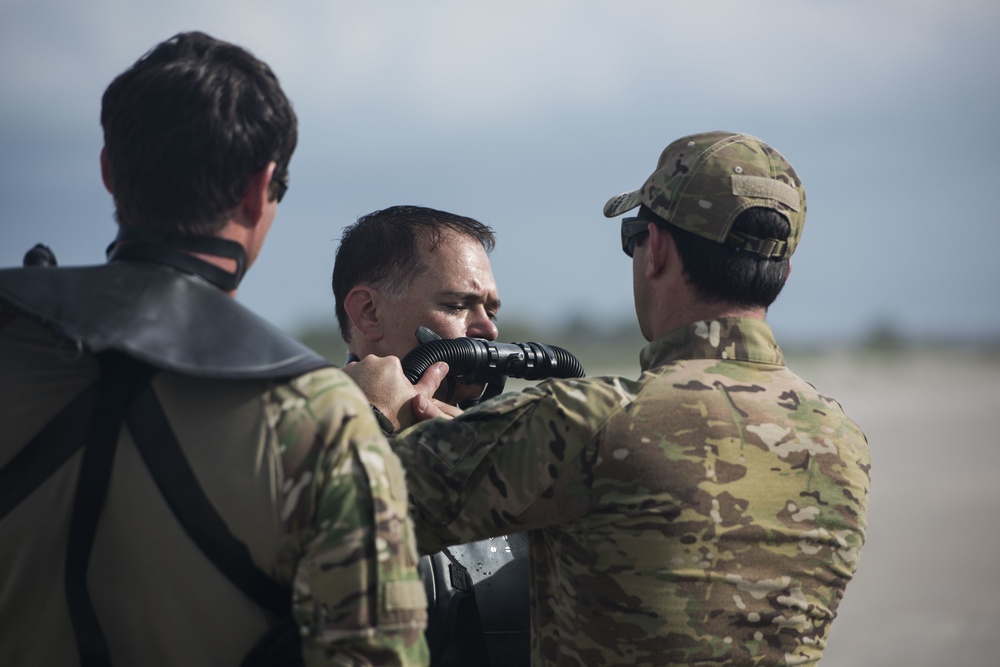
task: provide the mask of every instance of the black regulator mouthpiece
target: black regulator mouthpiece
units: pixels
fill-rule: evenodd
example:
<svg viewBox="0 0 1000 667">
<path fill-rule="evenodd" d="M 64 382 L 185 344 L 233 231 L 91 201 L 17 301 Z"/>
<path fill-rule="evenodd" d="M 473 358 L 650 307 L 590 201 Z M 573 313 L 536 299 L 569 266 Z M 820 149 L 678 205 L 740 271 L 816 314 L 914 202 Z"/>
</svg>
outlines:
<svg viewBox="0 0 1000 667">
<path fill-rule="evenodd" d="M 44 267 L 57 266 L 57 261 L 54 253 L 48 246 L 38 243 L 28 251 L 23 258 L 23 266 L 28 267 Z"/>
<path fill-rule="evenodd" d="M 490 382 L 502 381 L 507 377 L 534 380 L 583 377 L 585 373 L 579 360 L 563 348 L 534 342 L 520 343 L 499 343 L 477 338 L 442 339 L 425 327 L 420 327 L 416 334 L 423 344 L 414 349 L 402 359 L 402 368 L 410 383 L 416 383 L 426 370 L 434 363 L 441 361 L 449 363 L 449 376 L 453 376 L 461 383 Z"/>
</svg>

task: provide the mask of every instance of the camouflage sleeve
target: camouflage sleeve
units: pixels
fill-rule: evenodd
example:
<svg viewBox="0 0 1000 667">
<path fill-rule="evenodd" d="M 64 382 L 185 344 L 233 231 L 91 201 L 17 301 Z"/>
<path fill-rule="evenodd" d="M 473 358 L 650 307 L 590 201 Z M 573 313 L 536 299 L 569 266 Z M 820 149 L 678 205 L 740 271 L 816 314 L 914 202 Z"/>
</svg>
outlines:
<svg viewBox="0 0 1000 667">
<path fill-rule="evenodd" d="M 389 448 L 360 390 L 338 369 L 326 369 L 305 376 L 275 389 L 277 404 L 275 425 L 280 439 L 285 472 L 283 518 L 288 538 L 283 565 L 293 586 L 293 610 L 301 630 L 306 665 L 427 665 L 428 654 L 422 631 L 426 625 L 426 595 L 416 570 L 417 559 L 412 524 L 408 518 L 405 479 L 398 459 Z"/>
<path fill-rule="evenodd" d="M 405 467 L 421 553 L 433 553 L 445 546 L 561 523 L 585 515 L 591 503 L 592 472 L 598 449 L 597 435 L 605 422 L 631 398 L 617 380 L 610 378 L 594 378 L 578 380 L 554 380 L 483 404 L 450 421 L 439 419 L 417 424 L 393 439 L 393 447 Z"/>
</svg>

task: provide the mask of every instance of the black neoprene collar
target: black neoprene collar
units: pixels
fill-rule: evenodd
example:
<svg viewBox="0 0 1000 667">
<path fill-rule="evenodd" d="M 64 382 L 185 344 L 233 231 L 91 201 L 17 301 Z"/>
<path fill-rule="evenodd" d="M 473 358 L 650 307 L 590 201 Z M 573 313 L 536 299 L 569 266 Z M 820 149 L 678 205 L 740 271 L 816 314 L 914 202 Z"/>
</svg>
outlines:
<svg viewBox="0 0 1000 667">
<path fill-rule="evenodd" d="M 189 236 L 143 228 L 121 227 L 116 239 L 107 249 L 108 261 L 127 260 L 148 261 L 167 265 L 201 277 L 225 291 L 236 290 L 246 270 L 246 253 L 242 245 L 234 241 L 210 236 Z M 215 265 L 196 257 L 190 253 L 201 253 L 235 260 L 237 265 L 235 272 L 229 272 Z"/>
</svg>

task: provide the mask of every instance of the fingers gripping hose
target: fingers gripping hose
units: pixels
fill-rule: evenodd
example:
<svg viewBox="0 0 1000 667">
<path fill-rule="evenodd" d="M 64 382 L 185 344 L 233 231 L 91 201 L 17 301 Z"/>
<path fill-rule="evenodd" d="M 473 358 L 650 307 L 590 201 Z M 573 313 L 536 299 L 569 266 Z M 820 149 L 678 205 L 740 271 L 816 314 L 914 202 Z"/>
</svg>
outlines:
<svg viewBox="0 0 1000 667">
<path fill-rule="evenodd" d="M 533 342 L 523 343 L 497 343 L 476 338 L 456 338 L 429 341 L 411 351 L 402 361 L 403 371 L 411 383 L 416 383 L 431 364 L 441 361 L 448 362 L 451 374 L 463 382 L 487 381 L 502 376 L 534 380 L 557 378 L 584 377 L 584 369 L 578 359 L 563 348 Z"/>
</svg>

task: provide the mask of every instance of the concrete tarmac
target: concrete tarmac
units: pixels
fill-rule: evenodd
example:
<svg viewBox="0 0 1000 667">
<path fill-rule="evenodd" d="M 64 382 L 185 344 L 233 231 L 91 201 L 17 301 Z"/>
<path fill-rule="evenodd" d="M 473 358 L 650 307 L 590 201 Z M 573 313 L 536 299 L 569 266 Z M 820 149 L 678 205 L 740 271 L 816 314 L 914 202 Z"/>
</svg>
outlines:
<svg viewBox="0 0 1000 667">
<path fill-rule="evenodd" d="M 848 587 L 821 663 L 825 667 L 979 666 L 1000 665 L 1000 654 L 995 643 L 1000 636 L 1000 360 L 969 351 L 940 353 L 898 353 L 882 355 L 830 355 L 798 361 L 792 356 L 788 365 L 827 395 L 835 397 L 867 434 L 872 453 L 872 479 L 867 540 L 854 581 Z"/>
</svg>

